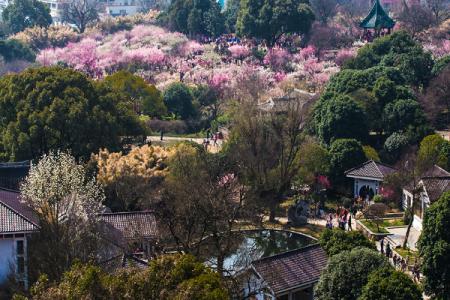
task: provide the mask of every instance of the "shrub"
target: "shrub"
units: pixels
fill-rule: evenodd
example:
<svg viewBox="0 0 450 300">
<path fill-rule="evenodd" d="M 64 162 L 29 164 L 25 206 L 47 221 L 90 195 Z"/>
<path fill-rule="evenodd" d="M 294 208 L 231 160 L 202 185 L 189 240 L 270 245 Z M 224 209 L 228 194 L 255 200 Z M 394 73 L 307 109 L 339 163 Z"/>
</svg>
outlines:
<svg viewBox="0 0 450 300">
<path fill-rule="evenodd" d="M 422 294 L 418 286 L 404 273 L 393 269 L 389 267 L 390 268 L 382 268 L 371 273 L 368 278 L 368 282 L 364 287 L 361 296 L 359 300 L 422 300 Z"/>
<path fill-rule="evenodd" d="M 363 248 L 357 248 L 350 251 L 345 251 L 331 257 L 328 262 L 326 269 L 322 273 L 318 283 L 315 288 L 315 297 L 319 300 L 357 300 L 361 294 L 363 287 L 367 284 L 370 273 L 380 268 L 389 267 L 389 262 L 384 257 L 374 250 Z"/>
<path fill-rule="evenodd" d="M 382 196 L 378 194 L 379 195 L 375 195 L 373 198 L 373 201 L 376 203 L 382 203 L 384 199 L 383 198 Z"/>
<path fill-rule="evenodd" d="M 364 247 L 370 249 L 376 250 L 375 244 L 366 237 L 359 231 L 352 231 L 348 232 L 337 229 L 329 230 L 331 229 L 327 229 L 323 231 L 319 239 L 319 242 L 322 248 L 326 251 L 329 256 L 332 256 L 340 253 L 344 251 L 350 251 L 358 247 Z"/>
</svg>

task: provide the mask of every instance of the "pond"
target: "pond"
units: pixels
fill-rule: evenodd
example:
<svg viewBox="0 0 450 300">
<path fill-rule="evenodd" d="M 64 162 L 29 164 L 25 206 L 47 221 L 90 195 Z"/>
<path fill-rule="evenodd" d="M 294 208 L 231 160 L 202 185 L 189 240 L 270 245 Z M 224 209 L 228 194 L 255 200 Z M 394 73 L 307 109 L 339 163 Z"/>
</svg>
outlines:
<svg viewBox="0 0 450 300">
<path fill-rule="evenodd" d="M 294 250 L 317 242 L 313 239 L 305 235 L 288 231 L 280 230 L 253 230 L 236 233 L 236 237 L 232 249 L 225 258 L 224 263 L 224 268 L 230 275 L 248 268 L 252 261 L 284 252 Z M 214 268 L 217 263 L 215 256 L 206 259 L 206 263 Z"/>
</svg>

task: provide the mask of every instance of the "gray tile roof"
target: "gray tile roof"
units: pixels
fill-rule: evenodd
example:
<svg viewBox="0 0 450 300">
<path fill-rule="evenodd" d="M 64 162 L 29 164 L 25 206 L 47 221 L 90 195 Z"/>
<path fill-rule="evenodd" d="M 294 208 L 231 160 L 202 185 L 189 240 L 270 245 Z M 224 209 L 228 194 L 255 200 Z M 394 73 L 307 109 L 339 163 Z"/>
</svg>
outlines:
<svg viewBox="0 0 450 300">
<path fill-rule="evenodd" d="M 450 173 L 436 165 L 434 165 L 422 175 L 422 182 L 425 189 L 431 202 L 433 202 L 440 198 L 442 194 L 450 190 Z"/>
<path fill-rule="evenodd" d="M 325 252 L 317 243 L 306 247 L 264 258 L 253 262 L 252 265 L 254 269 L 257 273 L 273 291 L 275 294 L 307 284 L 316 283 L 319 279 L 322 270 L 326 267 L 327 261 L 327 256 Z"/>
<path fill-rule="evenodd" d="M 426 191 L 428 195 L 429 199 L 431 203 L 439 199 L 444 192 L 450 191 L 450 176 L 446 178 L 426 178 L 422 180 Z"/>
<path fill-rule="evenodd" d="M 421 177 L 422 178 L 433 178 L 446 177 L 450 177 L 450 173 L 445 170 L 442 168 L 436 165 L 434 165 L 424 173 Z"/>
<path fill-rule="evenodd" d="M 28 207 L 20 201 L 20 196 L 18 192 L 0 189 L 0 234 L 4 234 L 22 232 L 27 232 L 37 230 L 39 223 L 37 217 L 33 213 L 29 207 Z"/>
<path fill-rule="evenodd" d="M 109 213 L 105 213 L 100 215 L 100 219 L 112 225 L 116 229 L 120 231 L 124 237 L 128 239 L 139 238 L 155 238 L 157 235 L 157 230 L 156 219 L 154 213 L 150 211 L 144 211 L 140 212 L 129 212 Z"/>
<path fill-rule="evenodd" d="M 360 165 L 345 172 L 347 177 L 365 177 L 377 179 L 381 181 L 385 178 L 384 177 L 396 171 L 394 168 L 385 164 L 371 160 L 370 160 Z"/>
</svg>

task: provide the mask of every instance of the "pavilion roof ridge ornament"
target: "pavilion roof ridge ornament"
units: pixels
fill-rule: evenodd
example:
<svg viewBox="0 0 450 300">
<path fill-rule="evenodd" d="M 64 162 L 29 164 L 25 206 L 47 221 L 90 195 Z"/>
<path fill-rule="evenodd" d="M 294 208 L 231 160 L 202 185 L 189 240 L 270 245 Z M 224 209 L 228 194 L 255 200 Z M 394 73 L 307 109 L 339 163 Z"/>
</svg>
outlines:
<svg viewBox="0 0 450 300">
<path fill-rule="evenodd" d="M 360 24 L 360 27 L 366 29 L 380 29 L 385 28 L 390 29 L 395 26 L 395 21 L 391 18 L 388 15 L 381 4 L 379 0 L 375 0 L 373 5 L 370 11 Z"/>
</svg>

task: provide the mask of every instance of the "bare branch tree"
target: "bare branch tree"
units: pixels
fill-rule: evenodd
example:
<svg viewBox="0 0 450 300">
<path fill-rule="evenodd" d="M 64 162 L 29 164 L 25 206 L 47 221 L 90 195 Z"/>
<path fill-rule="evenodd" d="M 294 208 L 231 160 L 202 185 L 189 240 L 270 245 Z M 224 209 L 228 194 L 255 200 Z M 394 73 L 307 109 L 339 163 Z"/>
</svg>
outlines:
<svg viewBox="0 0 450 300">
<path fill-rule="evenodd" d="M 414 36 L 418 33 L 431 27 L 434 22 L 432 12 L 426 7 L 424 7 L 419 4 L 415 4 L 409 5 L 403 2 L 401 11 L 399 13 L 397 19 L 402 23 L 404 27 L 410 34 Z"/>
<path fill-rule="evenodd" d="M 65 4 L 63 11 L 63 21 L 68 23 L 73 24 L 77 27 L 80 33 L 84 32 L 87 26 L 98 19 L 99 2 L 95 0 L 71 0 Z"/>
<path fill-rule="evenodd" d="M 450 12 L 448 4 L 448 1 L 442 0 L 427 0 L 427 5 L 433 14 L 435 19 L 435 24 L 439 24 L 443 21 L 449 17 Z"/>
<path fill-rule="evenodd" d="M 333 17 L 336 13 L 337 9 L 337 1 L 335 0 L 311 0 L 310 3 L 315 15 L 316 15 L 317 19 L 323 24 L 327 24 L 328 20 Z"/>
</svg>

